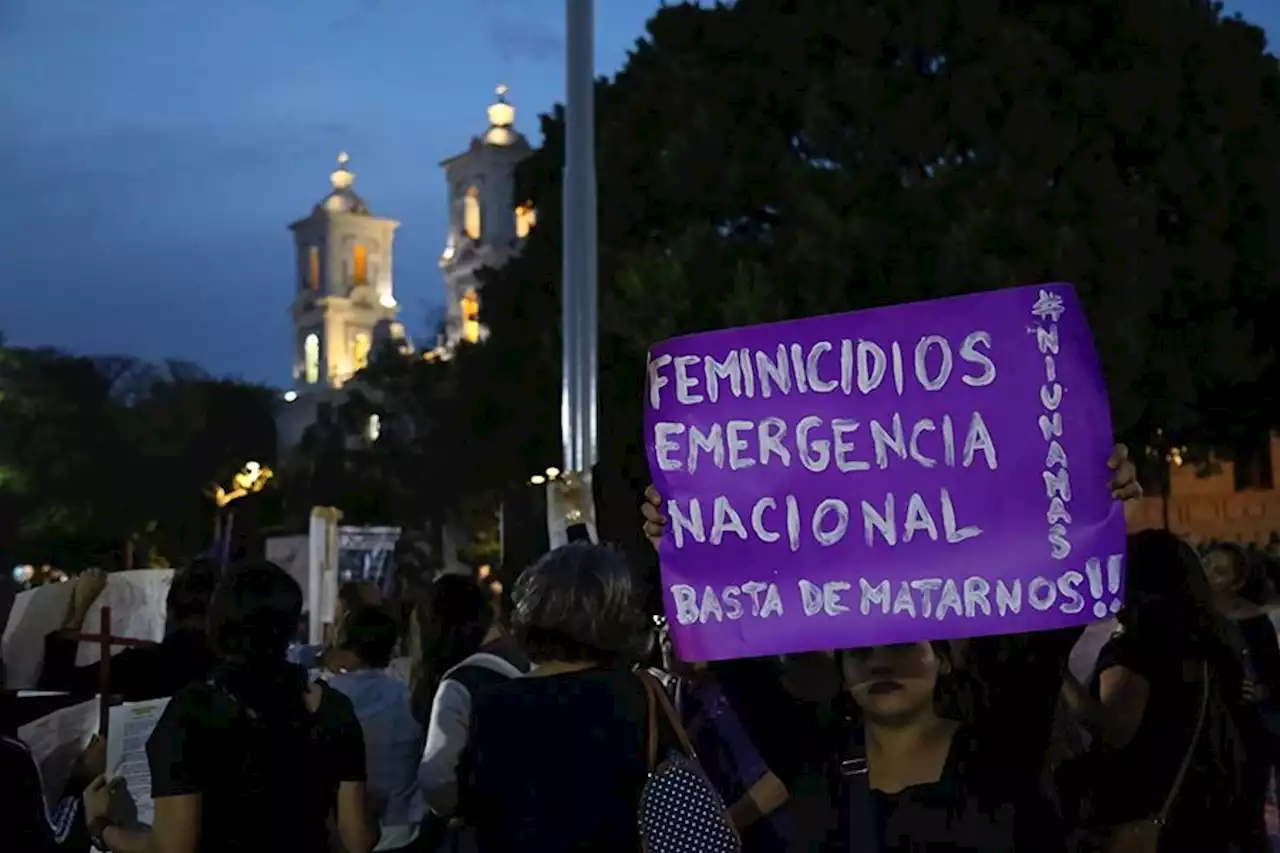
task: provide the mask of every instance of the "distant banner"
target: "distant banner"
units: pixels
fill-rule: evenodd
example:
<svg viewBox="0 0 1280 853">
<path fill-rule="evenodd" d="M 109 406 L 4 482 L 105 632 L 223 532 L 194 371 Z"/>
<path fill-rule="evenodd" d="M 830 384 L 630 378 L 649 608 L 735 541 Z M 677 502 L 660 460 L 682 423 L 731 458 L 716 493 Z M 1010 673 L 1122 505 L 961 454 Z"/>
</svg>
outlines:
<svg viewBox="0 0 1280 853">
<path fill-rule="evenodd" d="M 343 526 L 338 528 L 339 550 L 338 581 L 344 583 L 352 581 L 373 583 L 385 594 L 390 592 L 393 573 L 395 549 L 401 534 L 401 529 L 397 527 L 363 527 Z"/>
<path fill-rule="evenodd" d="M 1119 609 L 1123 592 L 1124 514 L 1108 492 L 1106 463 L 1113 443 L 1107 397 L 1087 323 L 1071 285 L 1049 284 L 681 337 L 653 347 L 648 364 L 646 422 L 648 459 L 670 525 L 660 550 L 665 604 L 676 648 L 684 660 L 707 660 L 1051 629 L 1106 619 Z"/>
</svg>

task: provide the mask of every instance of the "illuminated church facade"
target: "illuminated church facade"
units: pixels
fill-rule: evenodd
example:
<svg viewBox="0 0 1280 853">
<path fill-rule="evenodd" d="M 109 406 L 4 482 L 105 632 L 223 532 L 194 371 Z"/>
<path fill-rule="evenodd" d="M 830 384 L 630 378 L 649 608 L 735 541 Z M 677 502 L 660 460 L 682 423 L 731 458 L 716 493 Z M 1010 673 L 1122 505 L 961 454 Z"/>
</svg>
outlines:
<svg viewBox="0 0 1280 853">
<path fill-rule="evenodd" d="M 537 221 L 531 204 L 518 201 L 515 196 L 515 167 L 532 152 L 527 140 L 515 127 L 515 110 L 506 100 L 506 86 L 497 88 L 497 101 L 488 108 L 489 127 L 483 134 L 473 137 L 468 150 L 443 161 L 449 208 L 449 226 L 439 263 L 445 283 L 445 320 L 441 344 L 447 353 L 461 342 L 476 343 L 485 339 L 488 332 L 479 319 L 481 284 L 476 273 L 480 268 L 501 266 L 511 258 Z"/>
<path fill-rule="evenodd" d="M 377 215 L 355 191 L 355 175 L 344 152 L 330 177 L 331 189 L 305 217 L 291 224 L 296 270 L 290 309 L 292 324 L 292 382 L 277 416 L 277 434 L 282 455 L 298 445 L 309 426 L 335 411 L 346 399 L 348 384 L 388 342 L 407 355 L 416 353 L 401 324 L 394 282 L 394 240 L 399 221 Z M 430 359 L 448 358 L 459 344 L 483 342 L 489 333 L 480 320 L 481 292 L 478 270 L 503 265 L 515 254 L 537 220 L 532 205 L 515 200 L 515 167 L 533 151 L 526 138 L 515 129 L 515 109 L 506 101 L 504 85 L 488 110 L 489 128 L 472 139 L 467 151 L 441 162 L 447 185 L 449 215 L 445 246 L 439 260 L 445 291 L 445 318 L 436 343 L 419 356 Z M 365 438 L 376 441 L 379 425 L 371 421 Z"/>
</svg>

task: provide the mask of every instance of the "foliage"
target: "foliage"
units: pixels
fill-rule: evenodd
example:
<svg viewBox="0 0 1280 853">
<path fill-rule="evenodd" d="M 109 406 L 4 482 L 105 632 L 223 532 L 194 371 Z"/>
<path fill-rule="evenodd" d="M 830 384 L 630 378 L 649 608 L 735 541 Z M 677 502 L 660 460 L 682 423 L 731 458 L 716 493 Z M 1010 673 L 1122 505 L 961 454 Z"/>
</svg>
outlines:
<svg viewBox="0 0 1280 853">
<path fill-rule="evenodd" d="M 734 4 L 664 6 L 615 79 L 597 83 L 602 529 L 608 538 L 635 541 L 635 497 L 645 478 L 641 407 L 645 352 L 652 342 L 681 333 L 1054 280 L 1073 281 L 1087 307 L 1111 391 L 1116 431 L 1161 459 L 1169 449 L 1240 445 L 1277 423 L 1280 361 L 1262 323 L 1280 309 L 1280 104 L 1280 74 L 1260 31 L 1202 0 L 963 2 L 959 0 L 738 0 Z M 484 274 L 482 315 L 491 339 L 436 362 L 386 353 L 361 375 L 335 422 L 314 427 L 288 467 L 277 499 L 296 521 L 315 503 L 341 505 L 350 521 L 438 529 L 447 517 L 486 529 L 471 557 L 490 559 L 494 503 L 504 489 L 559 461 L 563 110 L 542 117 L 543 143 L 518 169 L 516 196 L 534 201 L 539 220 L 516 260 Z M 3 350 L 0 366 L 0 517 L 19 542 L 48 543 L 75 530 L 87 549 L 108 549 L 156 521 L 155 533 L 199 542 L 201 484 L 249 456 L 269 457 L 269 401 L 260 390 L 212 380 L 187 365 L 148 368 L 126 359 L 90 361 L 47 352 Z M 359 436 L 374 413 L 382 426 L 376 442 Z M 126 481 L 144 493 L 136 500 L 118 499 Z"/>
<path fill-rule="evenodd" d="M 617 78 L 598 87 L 602 458 L 639 486 L 644 476 L 640 427 L 644 353 L 650 342 L 678 333 L 1052 280 L 1074 281 L 1088 309 L 1111 390 L 1117 431 L 1136 443 L 1223 444 L 1254 436 L 1276 422 L 1274 343 L 1257 320 L 1280 308 L 1280 166 L 1272 155 L 1280 141 L 1280 75 L 1259 30 L 1203 2 L 1149 0 L 1128 4 L 885 2 L 740 0 L 731 6 L 663 8 Z M 466 386 L 476 396 L 501 381 L 505 395 L 491 416 L 510 418 L 506 426 L 490 424 L 482 456 L 501 455 L 511 477 L 537 468 L 550 443 L 530 444 L 534 429 L 557 422 L 543 402 L 558 398 L 558 312 L 562 115 L 544 118 L 547 141 L 520 169 L 520 194 L 535 200 L 540 218 L 521 259 L 488 276 L 482 312 L 495 333 L 484 348 L 485 380 Z"/>
<path fill-rule="evenodd" d="M 1172 449 L 1244 444 L 1277 422 L 1280 361 L 1260 322 L 1280 307 L 1280 73 L 1259 30 L 1200 0 L 980 3 L 890 0 L 742 0 L 714 6 L 674 5 L 659 10 L 616 79 L 597 83 L 599 238 L 602 531 L 637 546 L 634 501 L 645 479 L 641 406 L 645 352 L 652 342 L 681 333 L 1054 280 L 1074 281 L 1088 310 L 1112 395 L 1118 434 L 1161 459 Z M 402 522 L 459 513 L 486 519 L 500 491 L 559 460 L 560 297 L 564 115 L 560 107 L 541 119 L 545 143 L 518 169 L 516 197 L 534 200 L 539 220 L 518 258 L 484 274 L 482 317 L 492 336 L 446 363 L 387 358 L 361 376 L 369 394 L 350 406 L 384 414 L 384 436 L 372 446 L 332 446 L 347 503 L 359 488 L 384 495 L 377 510 Z"/>
<path fill-rule="evenodd" d="M 205 493 L 251 459 L 273 465 L 275 437 L 269 389 L 210 377 L 193 366 L 176 361 L 157 367 L 128 357 L 82 358 L 51 349 L 0 348 L 0 541 L 10 561 L 47 561 L 74 568 L 88 565 L 121 566 L 131 550 L 139 561 L 183 562 L 209 545 L 213 507 Z"/>
</svg>

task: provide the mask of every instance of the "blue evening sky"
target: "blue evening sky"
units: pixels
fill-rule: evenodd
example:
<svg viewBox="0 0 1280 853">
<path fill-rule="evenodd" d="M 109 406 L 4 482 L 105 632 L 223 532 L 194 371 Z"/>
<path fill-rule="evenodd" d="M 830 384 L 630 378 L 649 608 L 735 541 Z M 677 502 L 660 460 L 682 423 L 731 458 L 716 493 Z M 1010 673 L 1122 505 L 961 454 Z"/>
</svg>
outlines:
<svg viewBox="0 0 1280 853">
<path fill-rule="evenodd" d="M 406 325 L 419 334 L 443 295 L 437 264 L 446 228 L 445 187 L 437 162 L 460 151 L 486 126 L 485 111 L 497 83 L 508 83 L 519 126 L 537 140 L 537 115 L 563 99 L 563 0 L 347 0 L 182 2 L 178 0 L 3 0 L 0 4 L 0 252 L 5 271 L 0 300 L 0 331 L 12 345 L 53 345 L 85 353 L 127 353 L 150 359 L 174 357 L 195 361 L 216 373 L 283 383 L 290 369 L 289 305 L 295 271 L 288 225 L 325 194 L 337 152 L 350 151 L 358 189 L 376 213 L 399 219 L 394 282 Z M 597 0 L 597 70 L 603 75 L 618 70 L 659 0 Z M 1280 39 L 1280 4 L 1272 0 L 1237 0 L 1226 4 Z"/>
</svg>

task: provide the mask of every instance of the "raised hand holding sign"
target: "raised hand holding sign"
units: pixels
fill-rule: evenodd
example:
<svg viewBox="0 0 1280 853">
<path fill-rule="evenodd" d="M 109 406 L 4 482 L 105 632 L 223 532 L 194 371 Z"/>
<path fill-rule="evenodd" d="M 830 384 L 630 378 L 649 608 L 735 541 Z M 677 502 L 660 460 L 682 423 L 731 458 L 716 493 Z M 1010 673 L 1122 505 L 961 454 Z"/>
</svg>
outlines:
<svg viewBox="0 0 1280 853">
<path fill-rule="evenodd" d="M 1105 474 L 1113 446 L 1105 391 L 1083 313 L 1069 284 L 1054 284 L 682 337 L 659 345 L 650 352 L 646 414 L 649 460 L 667 531 L 659 543 L 665 600 L 675 644 L 686 661 L 1056 628 L 1106 618 L 1121 606 L 1125 527 Z"/>
</svg>

